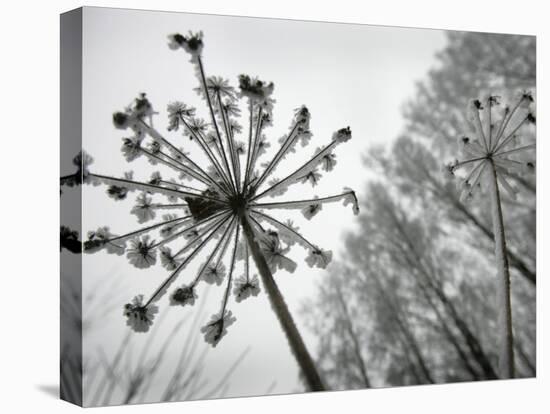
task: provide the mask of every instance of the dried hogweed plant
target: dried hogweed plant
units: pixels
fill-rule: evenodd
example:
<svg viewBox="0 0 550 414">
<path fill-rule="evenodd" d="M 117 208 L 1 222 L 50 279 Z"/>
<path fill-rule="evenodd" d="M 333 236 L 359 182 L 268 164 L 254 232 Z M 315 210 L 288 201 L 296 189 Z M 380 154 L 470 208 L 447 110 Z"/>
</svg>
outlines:
<svg viewBox="0 0 550 414">
<path fill-rule="evenodd" d="M 459 147 L 464 157 L 447 165 L 446 171 L 454 176 L 457 169 L 468 168 L 468 173 L 458 182 L 462 201 L 468 201 L 485 189 L 490 197 L 493 226 L 497 275 L 497 294 L 498 308 L 499 370 L 502 378 L 514 378 L 514 359 L 509 265 L 506 250 L 506 241 L 501 199 L 500 187 L 502 187 L 510 197 L 515 198 L 517 190 L 511 183 L 515 175 L 535 171 L 534 158 L 535 143 L 526 143 L 519 134 L 524 127 L 530 124 L 534 125 L 536 120 L 531 108 L 534 100 L 530 93 L 523 92 L 512 107 L 505 105 L 499 117 L 494 118 L 495 107 L 500 106 L 500 97 L 491 95 L 485 100 L 474 99 L 470 102 L 467 109 L 469 121 L 473 127 L 475 139 L 466 136 L 459 138 Z"/>
<path fill-rule="evenodd" d="M 195 303 L 200 282 L 225 286 L 220 309 L 201 330 L 207 343 L 216 346 L 236 319 L 228 306 L 232 291 L 237 303 L 260 292 L 259 278 L 251 275 L 250 256 L 253 259 L 273 309 L 276 314 L 309 389 L 323 390 L 324 386 L 273 276 L 278 269 L 294 272 L 297 264 L 286 256 L 293 244 L 300 245 L 308 251 L 306 261 L 311 267 L 326 268 L 333 254 L 305 238 L 290 221 L 282 222 L 271 216 L 268 211 L 280 209 L 299 209 L 308 221 L 318 214 L 325 203 L 340 202 L 352 205 L 354 213 L 359 213 L 355 192 L 346 188 L 338 195 L 290 201 L 272 201 L 265 198 L 283 195 L 289 186 L 298 183 L 317 184 L 321 176 L 319 169 L 330 172 L 336 164 L 334 149 L 351 138 L 350 127 L 335 131 L 329 144 L 317 149 L 310 160 L 280 180 L 272 177 L 280 162 L 300 144 L 305 148 L 312 136 L 309 128 L 310 114 L 305 105 L 297 109 L 289 132 L 279 140 L 280 146 L 274 157 L 257 168 L 258 161 L 270 145 L 263 131 L 272 124 L 273 94 L 274 85 L 246 75 L 239 75 L 239 92 L 221 77 L 206 77 L 202 58 L 203 42 L 202 33 L 169 35 L 169 48 L 176 50 L 182 49 L 189 54 L 200 84 L 196 90 L 206 103 L 209 123 L 197 117 L 195 109 L 179 101 L 168 104 L 169 131 L 180 131 L 204 153 L 208 166 L 203 168 L 180 147 L 181 136 L 170 141 L 152 126 L 152 118 L 156 113 L 146 95 L 142 93 L 127 109 L 112 116 L 116 128 L 132 131 L 132 136 L 123 139 L 122 153 L 128 162 L 143 156 L 153 165 L 164 165 L 178 175 L 168 180 L 155 171 L 148 181 L 136 181 L 130 171 L 120 178 L 88 172 L 88 178 L 95 184 L 108 184 L 107 194 L 116 200 L 126 198 L 129 192 L 138 191 L 137 203 L 132 210 L 141 224 L 153 220 L 160 211 L 167 212 L 160 221 L 122 235 L 113 235 L 107 226 L 89 233 L 84 249 L 89 252 L 101 250 L 120 255 L 125 253 L 130 263 L 140 269 L 155 265 L 159 255 L 162 266 L 172 273 L 147 297 L 140 295 L 124 306 L 124 314 L 130 327 L 139 332 L 148 332 L 158 310 L 157 303 L 167 292 L 172 306 L 190 306 Z M 235 120 L 240 114 L 239 100 L 245 100 L 248 112 L 248 132 L 245 143 L 235 139 L 242 127 Z M 196 275 L 183 274 L 187 265 L 204 250 L 206 257 Z M 235 278 L 237 260 L 245 261 L 243 275 Z M 160 232 L 160 239 L 154 239 L 150 234 L 155 231 Z M 181 278 L 185 279 L 176 288 L 171 286 Z"/>
</svg>

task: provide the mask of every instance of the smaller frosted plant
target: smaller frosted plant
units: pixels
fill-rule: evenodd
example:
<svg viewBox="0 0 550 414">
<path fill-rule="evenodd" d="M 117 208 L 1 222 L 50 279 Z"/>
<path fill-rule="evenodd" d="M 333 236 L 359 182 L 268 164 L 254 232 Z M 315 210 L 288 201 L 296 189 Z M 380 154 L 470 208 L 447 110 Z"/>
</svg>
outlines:
<svg viewBox="0 0 550 414">
<path fill-rule="evenodd" d="M 501 186 L 511 198 L 516 198 L 517 189 L 511 184 L 510 178 L 526 172 L 535 172 L 534 156 L 535 144 L 525 142 L 519 134 L 522 129 L 530 124 L 534 125 L 536 120 L 531 108 L 534 100 L 530 93 L 524 91 L 512 107 L 505 106 L 500 117 L 494 118 L 494 108 L 500 104 L 500 97 L 490 96 L 484 101 L 476 99 L 470 102 L 467 109 L 468 117 L 475 133 L 475 138 L 464 136 L 459 139 L 459 147 L 465 159 L 455 161 L 447 165 L 446 171 L 453 176 L 458 169 L 469 169 L 459 183 L 462 201 L 467 201 L 475 197 L 485 188 L 490 196 L 495 246 L 495 255 L 497 271 L 497 282 L 499 345 L 499 367 L 501 378 L 514 378 L 514 360 L 509 266 L 506 251 L 506 241 L 500 191 Z"/>
<path fill-rule="evenodd" d="M 239 92 L 221 77 L 206 77 L 202 58 L 203 42 L 202 33 L 185 35 L 177 34 L 169 36 L 169 48 L 176 50 L 182 49 L 189 54 L 201 86 L 196 90 L 206 103 L 209 122 L 197 117 L 195 109 L 182 102 L 173 102 L 168 105 L 169 132 L 183 131 L 183 135 L 168 141 L 151 123 L 156 112 L 145 94 L 140 94 L 128 108 L 113 115 L 113 122 L 118 129 L 131 131 L 132 135 L 123 139 L 122 152 L 128 163 L 143 156 L 153 165 L 162 165 L 175 173 L 176 177 L 166 178 L 157 171 L 153 172 L 149 180 L 138 181 L 131 170 L 119 178 L 89 172 L 88 177 L 95 184 L 108 184 L 107 194 L 115 200 L 125 199 L 132 191 L 140 192 L 131 211 L 140 223 L 150 222 L 163 212 L 162 220 L 122 235 L 114 235 L 106 226 L 90 233 L 84 249 L 89 252 L 101 250 L 120 255 L 125 253 L 130 263 L 140 270 L 160 264 L 171 273 L 149 296 L 138 295 L 123 308 L 129 327 L 139 332 L 147 332 L 153 323 L 159 300 L 168 293 L 171 306 L 191 307 L 198 298 L 200 284 L 225 285 L 219 310 L 201 330 L 207 343 L 216 346 L 236 319 L 229 307 L 231 292 L 237 303 L 260 294 L 259 277 L 251 275 L 250 256 L 254 260 L 265 290 L 310 390 L 323 390 L 324 386 L 273 276 L 277 270 L 295 271 L 297 264 L 286 255 L 294 244 L 299 245 L 308 251 L 306 261 L 310 266 L 325 269 L 333 255 L 310 241 L 289 221 L 280 221 L 268 213 L 272 210 L 299 210 L 308 221 L 318 214 L 326 203 L 342 202 L 351 205 L 354 213 L 358 214 L 358 204 L 354 191 L 346 187 L 337 195 L 288 201 L 272 201 L 265 198 L 282 196 L 292 184 L 309 184 L 315 188 L 322 176 L 320 170 L 332 171 L 336 163 L 334 149 L 351 138 L 350 127 L 337 130 L 328 144 L 317 148 L 309 161 L 280 179 L 272 177 L 282 160 L 300 146 L 305 147 L 311 139 L 309 110 L 304 106 L 297 108 L 288 133 L 279 140 L 280 147 L 271 159 L 257 167 L 258 161 L 271 144 L 263 132 L 272 122 L 274 84 L 246 75 L 239 75 Z M 248 114 L 247 133 L 242 142 L 235 138 L 243 129 L 236 121 L 241 111 L 238 104 L 241 99 L 245 101 Z M 202 166 L 181 147 L 196 144 L 207 162 L 207 166 Z M 191 274 L 183 271 L 201 252 L 205 257 L 197 273 Z M 235 278 L 237 260 L 244 260 L 244 273 Z M 150 235 L 158 231 L 160 239 Z"/>
</svg>

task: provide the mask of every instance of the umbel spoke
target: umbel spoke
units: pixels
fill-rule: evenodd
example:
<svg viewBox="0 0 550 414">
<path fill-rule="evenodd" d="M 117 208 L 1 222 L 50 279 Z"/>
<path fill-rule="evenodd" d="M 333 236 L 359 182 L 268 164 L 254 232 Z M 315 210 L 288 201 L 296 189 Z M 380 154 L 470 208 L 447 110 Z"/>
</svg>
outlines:
<svg viewBox="0 0 550 414">
<path fill-rule="evenodd" d="M 332 143 L 328 145 L 317 154 L 310 160 L 283 179 L 263 192 L 253 198 L 253 200 L 259 199 L 273 192 L 277 189 L 281 187 L 286 187 L 291 184 L 295 182 L 296 179 L 301 177 L 305 174 L 313 169 L 317 165 L 321 162 L 323 157 L 331 151 L 338 143 L 337 141 L 333 141 Z M 262 181 L 260 180 L 257 185 L 258 188 L 261 185 Z"/>
<path fill-rule="evenodd" d="M 300 122 L 295 122 L 295 123 L 290 132 L 285 139 L 277 153 L 269 163 L 260 177 L 258 181 L 255 185 L 256 188 L 260 186 L 269 176 L 271 173 L 277 166 L 279 162 L 283 159 L 285 155 L 297 140 L 298 136 L 296 132 Z"/>
<path fill-rule="evenodd" d="M 159 194 L 181 198 L 188 198 L 195 199 L 195 198 L 207 200 L 216 203 L 224 203 L 221 199 L 201 194 L 178 190 L 173 189 L 162 186 L 122 178 L 118 178 L 91 173 L 89 175 L 90 179 L 95 179 L 99 182 L 108 185 L 116 185 L 120 184 L 132 190 L 150 191 Z"/>
<path fill-rule="evenodd" d="M 266 203 L 257 203 L 251 204 L 251 207 L 258 209 L 302 209 L 314 205 L 320 205 L 342 201 L 346 204 L 351 203 L 356 214 L 358 213 L 358 206 L 356 197 L 354 191 L 350 190 L 338 195 L 309 199 L 278 202 Z"/>
<path fill-rule="evenodd" d="M 213 107 L 210 98 L 206 82 L 206 78 L 202 61 L 200 54 L 197 58 L 198 67 L 203 88 L 204 88 L 204 95 L 207 102 L 208 108 L 211 116 L 212 124 L 215 130 L 216 136 L 217 137 L 224 164 L 227 171 L 234 191 L 236 191 L 236 188 L 233 175 L 232 175 L 224 149 L 222 138 L 217 123 Z"/>
</svg>

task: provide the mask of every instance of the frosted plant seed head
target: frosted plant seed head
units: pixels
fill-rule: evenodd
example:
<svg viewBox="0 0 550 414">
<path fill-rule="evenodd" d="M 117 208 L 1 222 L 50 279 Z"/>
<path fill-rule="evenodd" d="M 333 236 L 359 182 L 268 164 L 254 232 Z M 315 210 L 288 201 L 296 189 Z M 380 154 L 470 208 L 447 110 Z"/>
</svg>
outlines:
<svg viewBox="0 0 550 414">
<path fill-rule="evenodd" d="M 257 77 L 241 74 L 236 88 L 225 78 L 206 75 L 202 54 L 204 49 L 203 34 L 199 33 L 169 34 L 169 48 L 189 54 L 199 83 L 198 92 L 206 107 L 205 119 L 198 116 L 196 109 L 176 99 L 167 105 L 168 132 L 174 136 L 169 138 L 153 127 L 152 119 L 157 114 L 147 96 L 143 92 L 123 110 L 114 113 L 112 119 L 115 127 L 128 133 L 122 140 L 122 154 L 127 163 L 142 158 L 154 167 L 141 179 L 135 172 L 119 177 L 87 172 L 89 183 L 106 185 L 109 197 L 118 200 L 128 198 L 133 193 L 136 201 L 130 212 L 143 226 L 119 236 L 111 234 L 106 227 L 90 233 L 84 245 L 86 252 L 104 251 L 117 254 L 125 253 L 129 262 L 140 270 L 157 266 L 157 254 L 161 266 L 170 273 L 144 301 L 142 294 L 124 307 L 128 325 L 138 332 L 147 331 L 157 309 L 156 304 L 167 295 L 171 305 L 194 305 L 201 282 L 224 287 L 220 309 L 201 330 L 207 343 L 216 346 L 236 319 L 229 308 L 231 296 L 238 302 L 260 293 L 258 276 L 251 277 L 251 252 L 242 231 L 244 223 L 248 225 L 271 272 L 295 272 L 298 264 L 288 257 L 291 247 L 298 246 L 306 250 L 306 264 L 323 269 L 331 262 L 332 254 L 307 239 L 291 221 L 279 221 L 271 215 L 272 210 L 301 212 L 308 221 L 319 215 L 326 203 L 350 204 L 354 215 L 359 213 L 355 192 L 347 187 L 337 195 L 308 197 L 296 200 L 281 199 L 291 186 L 307 184 L 306 189 L 322 187 L 324 174 L 333 171 L 336 164 L 335 151 L 337 147 L 351 139 L 351 128 L 339 128 L 327 143 L 319 144 L 307 162 L 295 169 L 285 171 L 280 167 L 281 161 L 298 151 L 305 151 L 313 139 L 311 114 L 306 105 L 295 108 L 287 133 L 277 141 L 270 138 L 267 129 L 273 124 L 274 84 Z M 182 272 L 199 255 L 203 261 L 196 273 Z M 190 155 L 189 146 L 195 146 L 202 158 Z M 234 276 L 243 261 L 244 271 L 239 279 Z M 174 282 L 185 278 L 178 287 Z"/>
<path fill-rule="evenodd" d="M 511 107 L 506 106 L 500 114 L 494 109 L 502 103 L 499 96 L 490 96 L 484 100 L 474 99 L 469 102 L 467 109 L 468 119 L 472 127 L 473 135 L 462 135 L 457 140 L 458 150 L 462 157 L 446 165 L 444 171 L 449 177 L 455 177 L 458 170 L 463 169 L 467 170 L 466 174 L 460 178 L 458 185 L 462 202 L 469 201 L 479 193 L 485 184 L 488 174 L 492 174 L 493 165 L 497 175 L 497 181 L 510 197 L 515 198 L 517 191 L 510 179 L 516 174 L 521 174 L 534 171 L 534 157 L 535 143 L 525 142 L 520 133 L 530 125 L 534 125 L 536 121 L 532 108 L 534 101 L 532 94 L 528 92 L 522 92 Z"/>
</svg>

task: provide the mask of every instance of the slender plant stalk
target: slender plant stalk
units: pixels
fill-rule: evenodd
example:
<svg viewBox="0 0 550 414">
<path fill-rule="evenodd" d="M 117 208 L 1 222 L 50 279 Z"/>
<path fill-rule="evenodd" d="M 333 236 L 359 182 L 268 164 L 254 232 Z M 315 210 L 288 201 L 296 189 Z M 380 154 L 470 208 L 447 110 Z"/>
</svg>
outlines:
<svg viewBox="0 0 550 414">
<path fill-rule="evenodd" d="M 495 248 L 495 256 L 497 268 L 497 302 L 499 306 L 498 321 L 499 359 L 499 367 L 501 378 L 513 378 L 515 374 L 514 363 L 511 298 L 509 266 L 506 251 L 506 243 L 502 209 L 498 185 L 496 168 L 492 160 L 490 162 L 491 168 L 489 176 L 489 188 L 491 196 L 493 225 Z"/>
<path fill-rule="evenodd" d="M 255 240 L 253 231 L 245 214 L 243 214 L 241 218 L 242 227 L 251 252 L 261 277 L 262 282 L 273 309 L 289 342 L 292 351 L 302 372 L 307 385 L 310 391 L 325 391 L 326 389 L 309 352 L 294 321 L 286 303 L 276 283 L 265 259 L 256 240 Z"/>
</svg>

